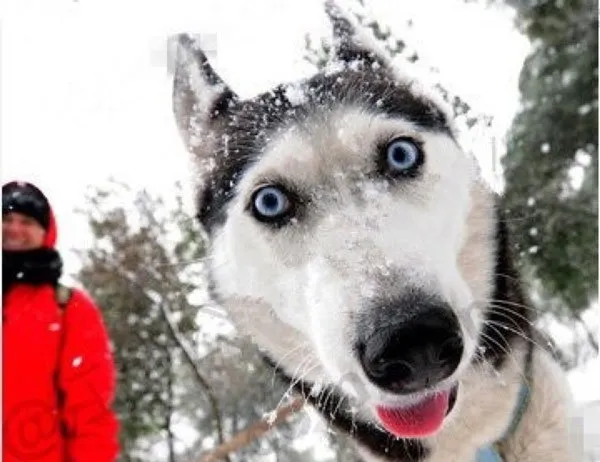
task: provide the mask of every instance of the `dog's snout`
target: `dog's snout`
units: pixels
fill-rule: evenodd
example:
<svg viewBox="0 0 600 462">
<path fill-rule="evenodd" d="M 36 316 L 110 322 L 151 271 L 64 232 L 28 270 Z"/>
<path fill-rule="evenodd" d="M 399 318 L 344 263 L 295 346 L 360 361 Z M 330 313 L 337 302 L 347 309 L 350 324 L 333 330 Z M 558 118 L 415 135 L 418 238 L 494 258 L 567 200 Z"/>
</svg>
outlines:
<svg viewBox="0 0 600 462">
<path fill-rule="evenodd" d="M 427 303 L 423 305 L 407 307 L 399 306 L 394 308 L 405 311 L 409 309 L 414 314 L 399 321 L 377 329 L 359 346 L 358 350 L 363 369 L 370 380 L 380 387 L 392 392 L 406 394 L 421 391 L 438 383 L 448 377 L 458 368 L 463 352 L 463 344 L 458 320 L 450 307 L 442 303 Z"/>
</svg>

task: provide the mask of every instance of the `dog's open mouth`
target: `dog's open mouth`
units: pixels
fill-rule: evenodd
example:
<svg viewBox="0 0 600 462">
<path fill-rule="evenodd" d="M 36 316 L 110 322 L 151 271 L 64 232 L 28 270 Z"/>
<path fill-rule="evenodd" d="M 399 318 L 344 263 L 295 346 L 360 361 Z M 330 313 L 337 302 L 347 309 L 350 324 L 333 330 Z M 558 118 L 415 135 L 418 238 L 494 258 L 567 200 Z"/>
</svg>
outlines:
<svg viewBox="0 0 600 462">
<path fill-rule="evenodd" d="M 445 418 L 451 411 L 455 404 L 458 390 L 458 384 L 451 389 L 426 396 L 422 401 L 408 407 L 395 407 L 377 406 L 376 411 L 381 423 L 385 429 L 397 437 L 410 438 L 421 438 L 429 436 L 438 431 L 442 425 Z"/>
</svg>

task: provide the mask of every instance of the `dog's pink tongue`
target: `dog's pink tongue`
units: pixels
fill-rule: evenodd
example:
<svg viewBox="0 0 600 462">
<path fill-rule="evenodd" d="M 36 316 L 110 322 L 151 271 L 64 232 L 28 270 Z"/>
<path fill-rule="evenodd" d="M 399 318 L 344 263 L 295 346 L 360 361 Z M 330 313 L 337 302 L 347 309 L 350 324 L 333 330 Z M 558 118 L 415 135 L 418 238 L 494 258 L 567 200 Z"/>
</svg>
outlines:
<svg viewBox="0 0 600 462">
<path fill-rule="evenodd" d="M 380 420 L 386 430 L 398 437 L 413 438 L 430 436 L 440 428 L 447 413 L 449 402 L 449 391 L 444 393 L 436 394 L 411 407 L 403 408 L 397 408 L 377 407 L 376 410 Z"/>
</svg>

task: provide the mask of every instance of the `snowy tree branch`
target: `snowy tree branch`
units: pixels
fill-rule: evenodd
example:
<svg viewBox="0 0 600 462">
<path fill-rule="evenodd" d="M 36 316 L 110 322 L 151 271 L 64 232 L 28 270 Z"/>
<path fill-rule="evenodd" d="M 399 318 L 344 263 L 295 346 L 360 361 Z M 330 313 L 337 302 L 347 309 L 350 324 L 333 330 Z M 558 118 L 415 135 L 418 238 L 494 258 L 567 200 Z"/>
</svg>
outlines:
<svg viewBox="0 0 600 462">
<path fill-rule="evenodd" d="M 216 462 L 227 458 L 229 454 L 237 451 L 263 436 L 267 432 L 287 419 L 289 416 L 303 408 L 305 402 L 304 398 L 300 397 L 295 399 L 290 403 L 277 409 L 273 417 L 265 417 L 255 422 L 226 442 L 218 446 L 210 452 L 200 457 L 199 462 Z"/>
<path fill-rule="evenodd" d="M 574 313 L 573 316 L 576 321 L 582 328 L 587 338 L 587 340 L 590 345 L 594 350 L 597 355 L 599 351 L 599 347 L 598 342 L 596 338 L 598 332 L 594 332 L 592 328 L 586 323 L 579 313 Z"/>
<path fill-rule="evenodd" d="M 180 348 L 195 377 L 204 390 L 209 401 L 217 430 L 218 440 L 220 444 L 224 444 L 224 434 L 223 425 L 220 412 L 218 400 L 211 386 L 200 370 L 192 352 L 189 346 L 180 334 L 172 319 L 171 314 L 169 310 L 163 302 L 159 305 L 165 319 L 171 335 L 173 339 Z"/>
</svg>

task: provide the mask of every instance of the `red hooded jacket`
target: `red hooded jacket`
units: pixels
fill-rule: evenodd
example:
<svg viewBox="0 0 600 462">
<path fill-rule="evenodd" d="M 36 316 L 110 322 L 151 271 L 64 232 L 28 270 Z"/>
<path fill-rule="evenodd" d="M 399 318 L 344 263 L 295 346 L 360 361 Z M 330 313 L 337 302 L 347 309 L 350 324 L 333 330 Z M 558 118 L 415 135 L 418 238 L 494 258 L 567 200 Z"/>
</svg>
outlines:
<svg viewBox="0 0 600 462">
<path fill-rule="evenodd" d="M 15 284 L 5 295 L 3 301 L 3 391 L 3 462 L 114 462 L 118 452 L 118 422 L 111 408 L 115 390 L 115 370 L 108 339 L 101 315 L 91 299 L 81 291 L 74 289 L 71 298 L 64 308 L 59 307 L 54 286 L 46 285 Z M 51 212 L 50 223 L 45 240 L 45 247 L 53 248 L 56 240 L 56 223 Z"/>
</svg>

